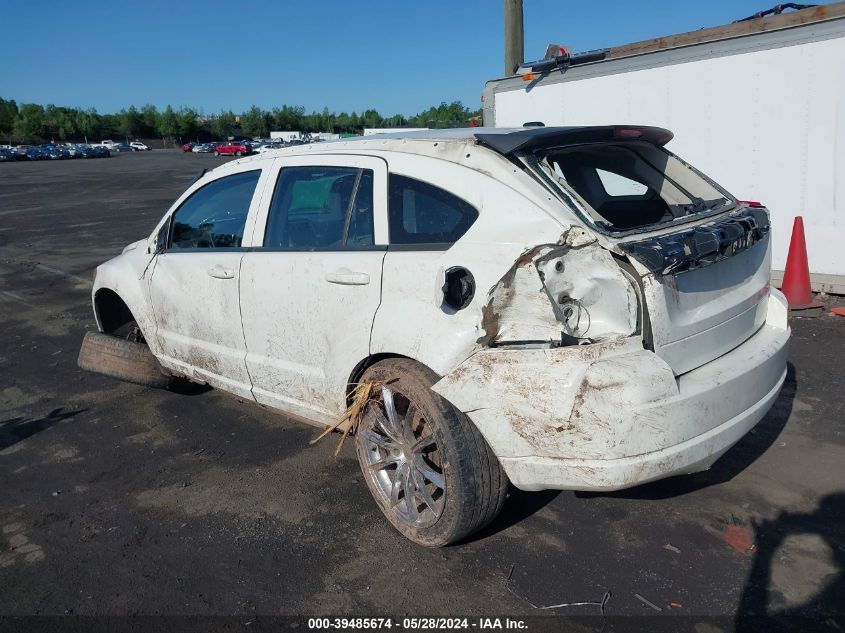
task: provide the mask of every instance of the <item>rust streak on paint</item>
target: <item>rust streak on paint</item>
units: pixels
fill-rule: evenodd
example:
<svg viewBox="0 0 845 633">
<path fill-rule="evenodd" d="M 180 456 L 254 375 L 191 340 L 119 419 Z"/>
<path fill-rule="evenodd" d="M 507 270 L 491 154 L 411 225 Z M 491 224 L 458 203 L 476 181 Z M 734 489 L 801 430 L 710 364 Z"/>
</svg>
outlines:
<svg viewBox="0 0 845 633">
<path fill-rule="evenodd" d="M 492 297 L 489 303 L 482 308 L 482 314 L 481 325 L 485 332 L 485 334 L 477 339 L 477 343 L 483 345 L 487 345 L 496 340 L 499 333 L 499 315 L 494 310 Z"/>
</svg>

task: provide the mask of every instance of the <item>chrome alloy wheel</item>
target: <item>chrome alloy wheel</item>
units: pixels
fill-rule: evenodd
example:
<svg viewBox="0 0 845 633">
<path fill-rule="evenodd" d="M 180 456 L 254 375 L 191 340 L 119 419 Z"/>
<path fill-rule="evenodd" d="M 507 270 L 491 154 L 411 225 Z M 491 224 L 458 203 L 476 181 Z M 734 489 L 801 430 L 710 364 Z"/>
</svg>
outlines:
<svg viewBox="0 0 845 633">
<path fill-rule="evenodd" d="M 369 406 L 361 431 L 367 475 L 375 485 L 383 501 L 402 522 L 417 529 L 432 526 L 440 517 L 444 508 L 446 490 L 440 455 L 431 426 L 425 419 L 418 408 L 404 395 L 383 385 L 381 404 Z"/>
</svg>

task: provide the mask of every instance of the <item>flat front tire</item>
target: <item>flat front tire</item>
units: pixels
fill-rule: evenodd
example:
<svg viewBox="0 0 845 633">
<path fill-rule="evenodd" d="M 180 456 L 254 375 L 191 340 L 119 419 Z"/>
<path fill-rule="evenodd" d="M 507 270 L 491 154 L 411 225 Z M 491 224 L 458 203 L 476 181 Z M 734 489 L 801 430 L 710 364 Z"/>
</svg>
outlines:
<svg viewBox="0 0 845 633">
<path fill-rule="evenodd" d="M 163 372 L 161 367 L 145 343 L 137 342 L 109 334 L 98 332 L 87 332 L 83 340 L 78 357 L 78 366 L 83 369 L 122 380 L 146 386 L 163 388 L 169 385 L 171 378 Z"/>
<path fill-rule="evenodd" d="M 508 480 L 497 459 L 476 427 L 468 418 L 430 388 L 439 379 L 434 372 L 408 359 L 388 359 L 372 366 L 363 374 L 362 381 L 387 381 L 377 397 L 366 409 L 356 434 L 356 451 L 365 481 L 382 513 L 397 530 L 412 541 L 428 547 L 441 547 L 460 540 L 483 528 L 499 514 L 507 492 Z"/>
</svg>

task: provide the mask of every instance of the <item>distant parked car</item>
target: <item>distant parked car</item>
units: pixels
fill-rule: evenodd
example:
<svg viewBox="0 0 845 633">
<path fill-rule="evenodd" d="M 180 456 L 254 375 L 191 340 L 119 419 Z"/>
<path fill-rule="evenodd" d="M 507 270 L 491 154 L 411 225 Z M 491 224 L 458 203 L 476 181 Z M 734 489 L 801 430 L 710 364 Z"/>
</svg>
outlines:
<svg viewBox="0 0 845 633">
<path fill-rule="evenodd" d="M 69 159 L 72 157 L 66 147 L 59 146 L 51 146 L 44 149 L 49 159 L 57 160 L 64 159 Z"/>
<path fill-rule="evenodd" d="M 92 146 L 93 154 L 94 157 L 111 157 L 111 152 L 109 147 L 100 145 L 98 146 Z"/>
<path fill-rule="evenodd" d="M 197 144 L 189 142 L 182 145 L 182 151 L 185 152 L 191 152 L 195 146 Z"/>
<path fill-rule="evenodd" d="M 8 147 L 4 149 L 7 153 L 8 158 L 3 160 L 16 161 L 23 161 L 27 160 L 26 151 L 16 147 Z"/>
<path fill-rule="evenodd" d="M 215 156 L 224 155 L 232 155 L 239 156 L 251 154 L 253 153 L 252 147 L 248 143 L 240 142 L 227 142 L 216 147 L 214 151 Z"/>
<path fill-rule="evenodd" d="M 29 160 L 46 160 L 50 158 L 48 151 L 39 147 L 31 146 L 26 149 L 26 158 Z"/>
<path fill-rule="evenodd" d="M 76 147 L 76 156 L 80 158 L 93 158 L 97 157 L 96 152 L 92 146 L 85 144 L 78 144 Z"/>
<path fill-rule="evenodd" d="M 212 143 L 204 143 L 195 145 L 192 151 L 194 153 L 210 153 L 214 151 L 216 147 L 216 145 Z"/>
<path fill-rule="evenodd" d="M 129 152 L 134 151 L 130 145 L 123 143 L 115 144 L 107 148 L 112 152 Z"/>
<path fill-rule="evenodd" d="M 151 149 L 150 147 L 139 141 L 134 141 L 129 144 L 133 151 L 150 151 Z"/>
<path fill-rule="evenodd" d="M 269 144 L 265 144 L 260 146 L 256 148 L 256 153 L 262 154 L 268 151 L 284 148 L 284 145 L 280 143 L 271 143 Z"/>
</svg>

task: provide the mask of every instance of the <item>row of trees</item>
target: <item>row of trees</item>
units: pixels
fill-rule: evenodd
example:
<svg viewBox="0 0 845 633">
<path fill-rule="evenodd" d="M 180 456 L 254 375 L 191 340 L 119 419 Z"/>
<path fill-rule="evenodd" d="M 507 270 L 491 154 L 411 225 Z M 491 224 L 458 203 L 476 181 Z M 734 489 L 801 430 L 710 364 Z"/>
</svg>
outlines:
<svg viewBox="0 0 845 633">
<path fill-rule="evenodd" d="M 254 106 L 240 115 L 228 110 L 207 117 L 190 108 L 175 109 L 169 105 L 161 111 L 151 104 L 138 109 L 134 105 L 115 114 L 100 114 L 94 108 L 85 110 L 52 105 L 22 104 L 0 98 L 0 139 L 21 142 L 82 140 L 86 138 L 92 141 L 107 137 L 130 138 L 161 138 L 170 142 L 200 138 L 224 138 L 237 134 L 253 137 L 267 137 L 271 130 L 288 131 L 347 133 L 358 134 L 365 127 L 459 127 L 468 125 L 471 118 L 478 117 L 481 111 L 472 112 L 460 102 L 442 103 L 409 118 L 399 114 L 385 118 L 373 108 L 360 113 L 332 112 L 326 107 L 320 112 L 307 113 L 303 107 L 284 105 L 269 111 Z"/>
<path fill-rule="evenodd" d="M 196 111 L 189 108 L 183 108 L 177 111 L 170 106 L 160 113 L 155 106 L 148 105 L 138 110 L 133 106 L 116 114 L 100 114 L 94 108 L 86 110 L 49 105 L 45 107 L 39 104 L 16 104 L 14 100 L 0 99 L 0 139 L 9 139 L 20 142 L 29 142 L 52 139 L 64 141 L 88 139 L 94 141 L 106 136 L 137 138 L 154 138 L 175 139 L 179 137 L 191 137 L 200 131 L 202 124 Z"/>
</svg>

